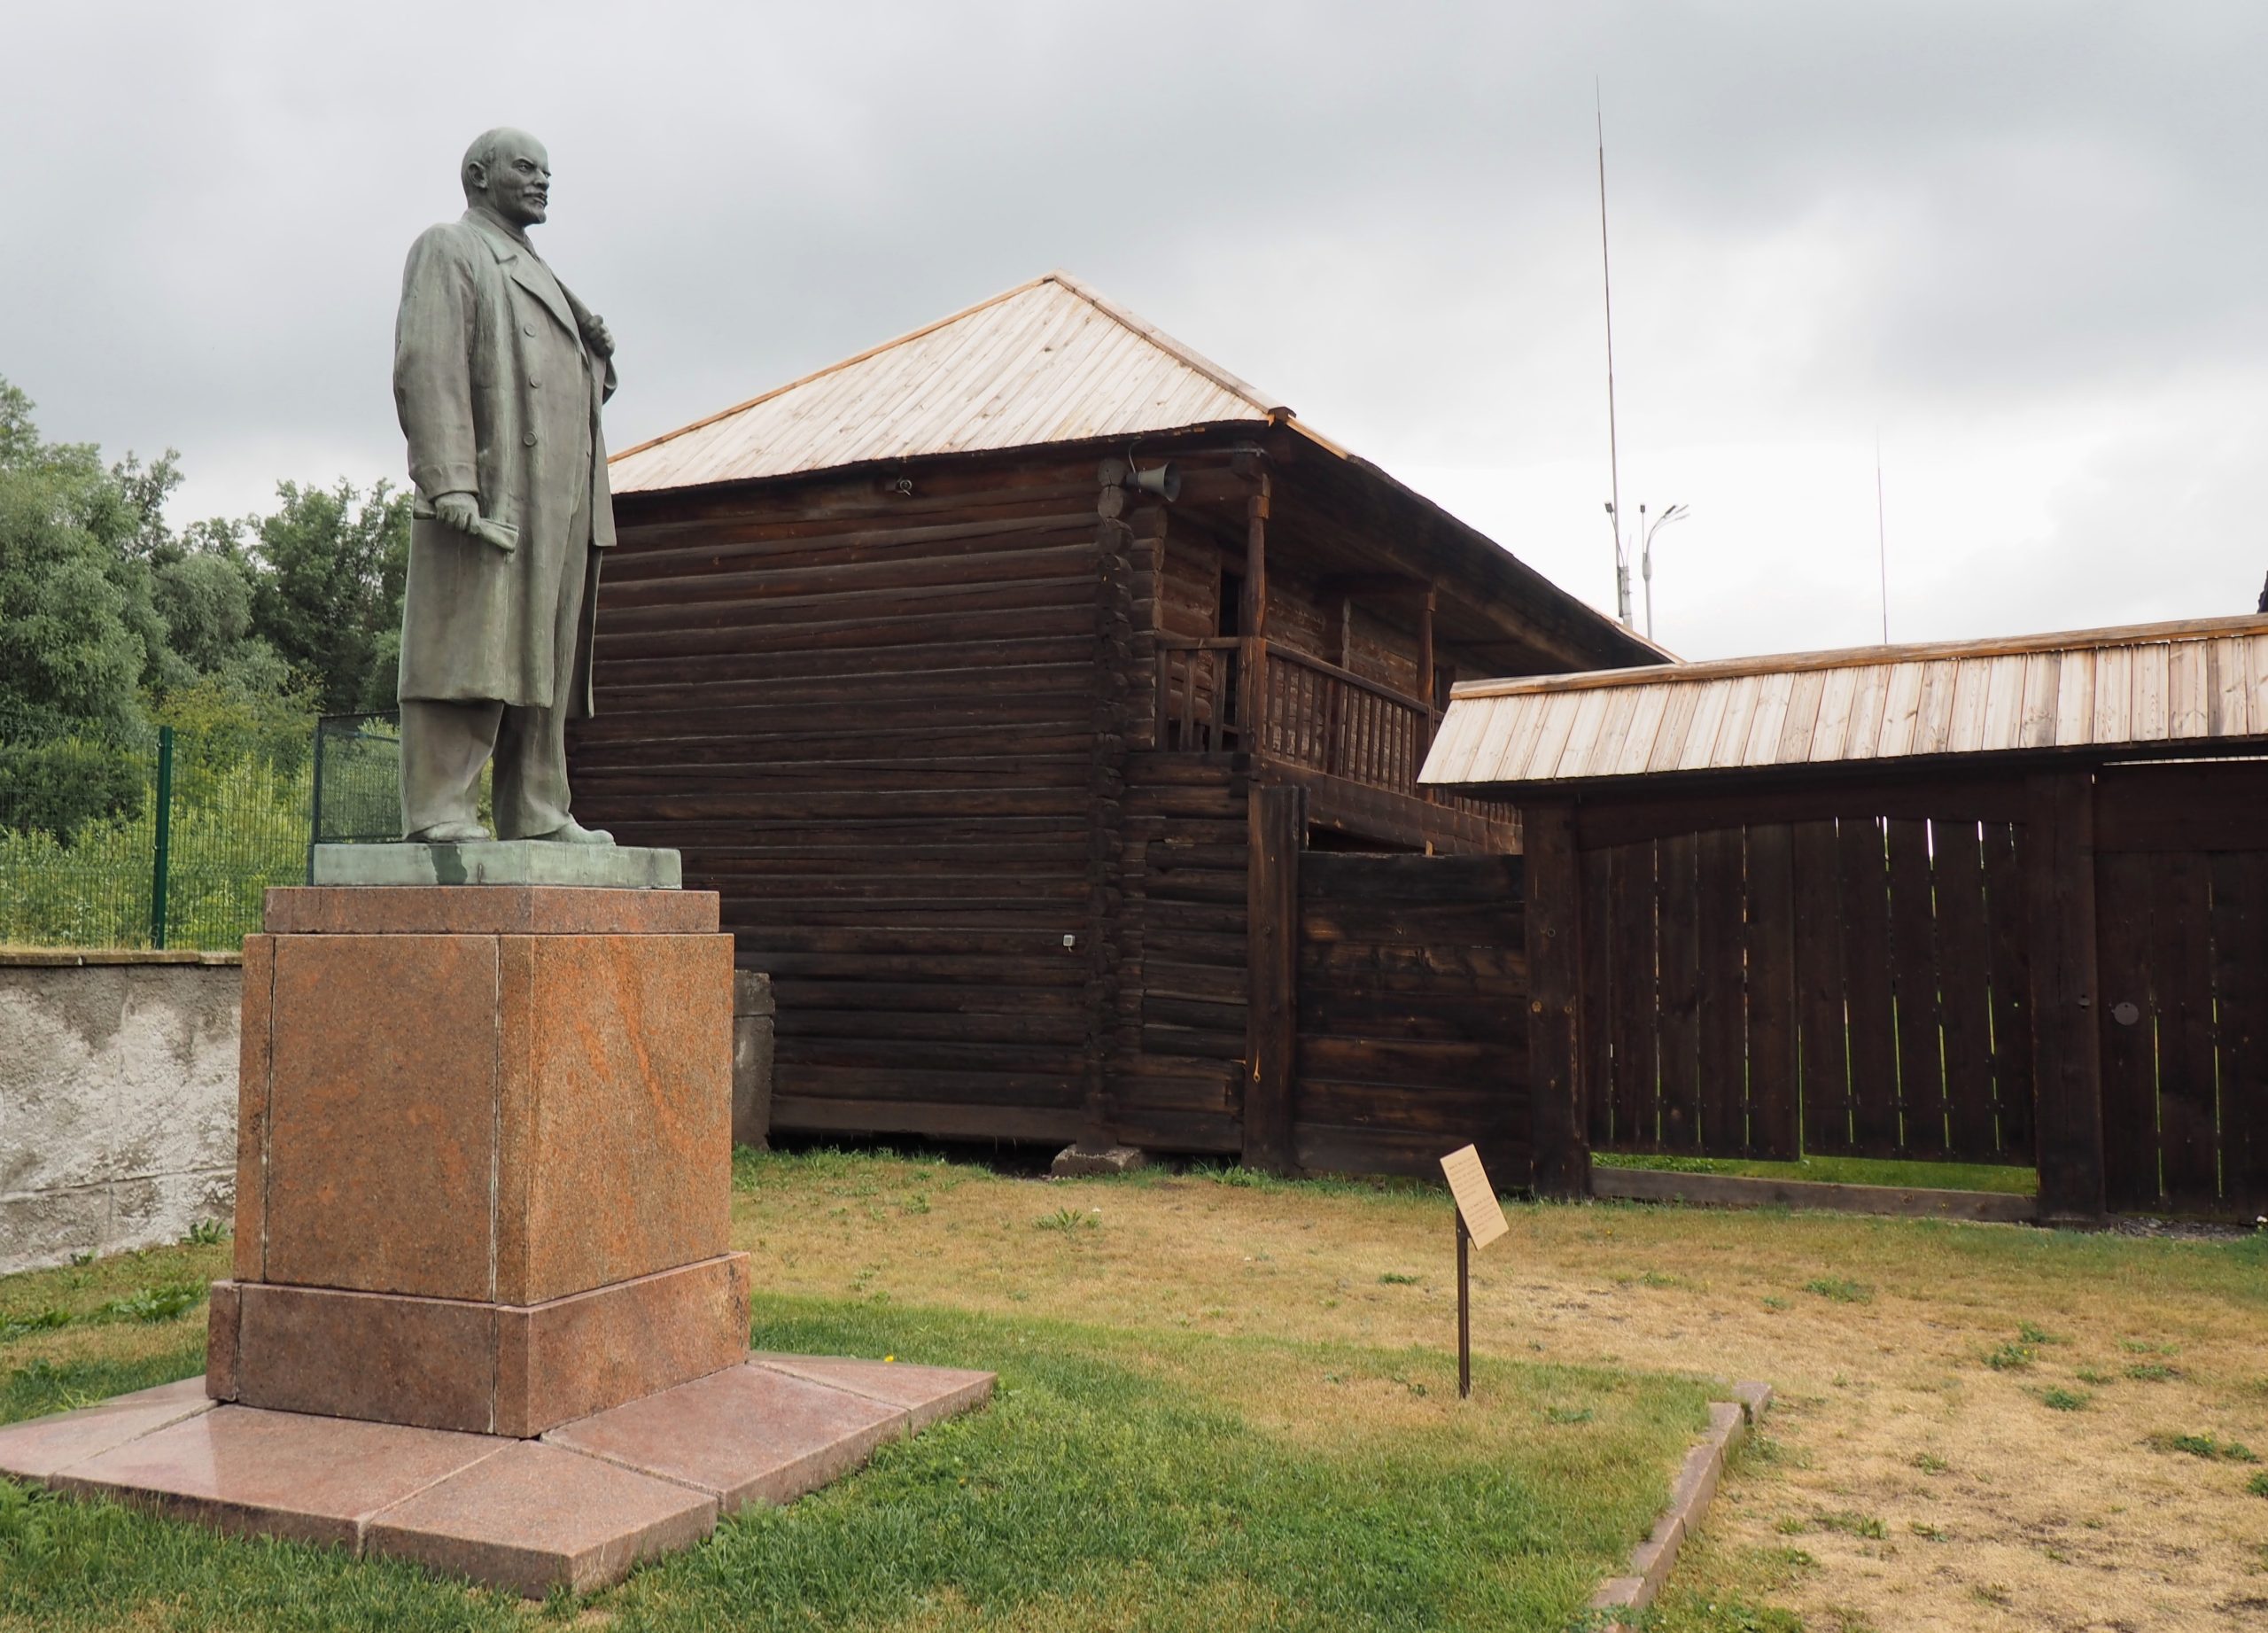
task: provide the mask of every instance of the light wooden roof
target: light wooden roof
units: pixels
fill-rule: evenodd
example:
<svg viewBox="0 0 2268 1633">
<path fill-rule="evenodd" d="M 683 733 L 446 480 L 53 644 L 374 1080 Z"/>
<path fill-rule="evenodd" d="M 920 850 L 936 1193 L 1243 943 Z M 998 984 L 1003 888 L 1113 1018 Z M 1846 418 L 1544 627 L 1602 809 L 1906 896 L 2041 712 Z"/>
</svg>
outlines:
<svg viewBox="0 0 2268 1633">
<path fill-rule="evenodd" d="M 2118 750 L 2194 742 L 2202 752 L 2241 740 L 2268 740 L 2268 618 L 2258 615 L 1990 641 L 1850 649 L 1458 685 L 1419 780 L 1430 784 L 1464 787 L 1583 782 L 1660 773 L 1743 770 L 2055 750 Z"/>
<path fill-rule="evenodd" d="M 1061 272 L 1053 272 L 737 406 L 614 455 L 609 467 L 612 491 L 624 494 L 787 475 L 875 461 L 1154 433 L 1232 422 L 1265 423 L 1289 414 L 1245 383 Z"/>
</svg>

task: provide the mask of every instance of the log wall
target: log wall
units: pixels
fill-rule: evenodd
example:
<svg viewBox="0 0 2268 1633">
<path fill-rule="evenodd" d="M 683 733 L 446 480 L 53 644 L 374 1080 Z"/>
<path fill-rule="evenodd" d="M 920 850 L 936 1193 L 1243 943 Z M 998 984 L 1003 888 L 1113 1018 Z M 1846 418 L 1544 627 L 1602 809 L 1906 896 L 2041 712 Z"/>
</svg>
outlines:
<svg viewBox="0 0 2268 1633">
<path fill-rule="evenodd" d="M 1124 649 L 1123 523 L 1100 515 L 1092 460 L 1035 461 L 919 478 L 907 494 L 876 478 L 814 481 L 754 503 L 729 493 L 625 502 L 602 588 L 594 672 L 597 715 L 576 727 L 571 751 L 579 816 L 633 843 L 680 848 L 688 886 L 718 890 L 742 966 L 771 971 L 778 997 L 775 1127 L 1040 1139 L 1075 1137 L 1091 1116 L 1107 990 L 1113 838 L 1097 807 L 1115 803 L 1113 734 L 1124 690 L 1106 685 Z"/>
</svg>

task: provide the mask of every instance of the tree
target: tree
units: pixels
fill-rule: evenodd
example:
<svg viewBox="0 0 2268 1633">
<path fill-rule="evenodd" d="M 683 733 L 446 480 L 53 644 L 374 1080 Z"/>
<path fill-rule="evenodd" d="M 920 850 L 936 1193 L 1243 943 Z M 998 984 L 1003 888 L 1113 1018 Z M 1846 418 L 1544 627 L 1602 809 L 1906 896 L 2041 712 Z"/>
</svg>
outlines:
<svg viewBox="0 0 2268 1633">
<path fill-rule="evenodd" d="M 89 447 L 43 443 L 32 417 L 33 405 L 20 390 L 0 379 L 0 742 L 51 738 L 76 733 L 119 735 L 143 723 L 140 682 L 153 659 L 152 641 L 163 649 L 163 629 L 149 595 L 148 575 L 120 550 L 141 522 L 117 479 Z"/>
<path fill-rule="evenodd" d="M 279 509 L 258 522 L 257 564 L 251 597 L 252 626 L 304 682 L 322 712 L 343 712 L 392 707 L 400 620 L 409 535 L 409 497 L 379 481 L 365 497 L 344 479 L 329 489 L 278 484 Z"/>
</svg>

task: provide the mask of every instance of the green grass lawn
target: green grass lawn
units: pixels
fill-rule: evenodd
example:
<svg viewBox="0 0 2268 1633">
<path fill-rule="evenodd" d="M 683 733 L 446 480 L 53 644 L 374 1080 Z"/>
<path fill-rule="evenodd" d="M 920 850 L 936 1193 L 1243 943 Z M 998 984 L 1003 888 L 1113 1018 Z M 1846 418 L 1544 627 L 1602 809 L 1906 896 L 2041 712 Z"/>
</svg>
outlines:
<svg viewBox="0 0 2268 1633">
<path fill-rule="evenodd" d="M 2038 1170 L 2028 1167 L 1823 1156 L 1810 1156 L 1790 1162 L 1596 1152 L 1592 1158 L 1595 1166 L 1907 1188 L 1966 1190 L 2028 1195 L 2038 1194 Z"/>
<path fill-rule="evenodd" d="M 754 1326 L 758 1347 L 874 1355 L 997 1370 L 1001 1388 L 991 1406 L 883 1450 L 867 1469 L 786 1509 L 753 1511 L 723 1524 L 711 1541 L 587 1600 L 541 1606 L 429 1578 L 413 1567 L 297 1545 L 232 1541 L 110 1505 L 66 1503 L 0 1481 L 0 1629 L 452 1629 L 523 1627 L 534 1619 L 581 1616 L 617 1629 L 1565 1629 L 1660 1509 L 1674 1466 L 1704 1424 L 1704 1388 L 1653 1374 L 1476 1358 L 1474 1399 L 1458 1402 L 1447 1352 L 1102 1326 L 897 1304 L 885 1294 L 854 1299 L 758 1295 Z M 152 1288 L 219 1271 L 217 1250 L 190 1248 L 1 1280 L 0 1419 L 11 1421 L 198 1372 L 203 1307 L 144 1319 L 115 1314 L 136 1274 Z M 110 1316 L 56 1329 L 25 1326 L 26 1312 L 82 1308 Z"/>
</svg>

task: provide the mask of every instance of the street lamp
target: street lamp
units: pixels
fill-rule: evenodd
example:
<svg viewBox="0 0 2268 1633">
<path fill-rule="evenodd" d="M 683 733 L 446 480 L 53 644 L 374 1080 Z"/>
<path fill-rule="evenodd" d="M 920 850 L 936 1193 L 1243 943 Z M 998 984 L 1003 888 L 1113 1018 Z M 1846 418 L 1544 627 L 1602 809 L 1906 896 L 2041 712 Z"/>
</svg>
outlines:
<svg viewBox="0 0 2268 1633">
<path fill-rule="evenodd" d="M 1689 507 L 1681 503 L 1667 508 L 1649 525 L 1645 522 L 1645 506 L 1640 508 L 1642 540 L 1642 570 L 1645 588 L 1646 617 L 1646 634 L 1649 641 L 1653 639 L 1653 618 L 1651 600 L 1651 537 L 1662 527 L 1689 515 Z M 1625 589 L 1625 622 L 1628 620 Z M 1627 570 L 1624 571 L 1624 581 L 1627 587 Z"/>
<path fill-rule="evenodd" d="M 1633 614 L 1627 557 L 1616 505 L 1612 501 L 1605 502 L 1604 509 L 1609 518 L 1613 535 L 1616 582 L 1617 611 L 1619 621 L 1627 627 L 1635 628 Z"/>
</svg>

